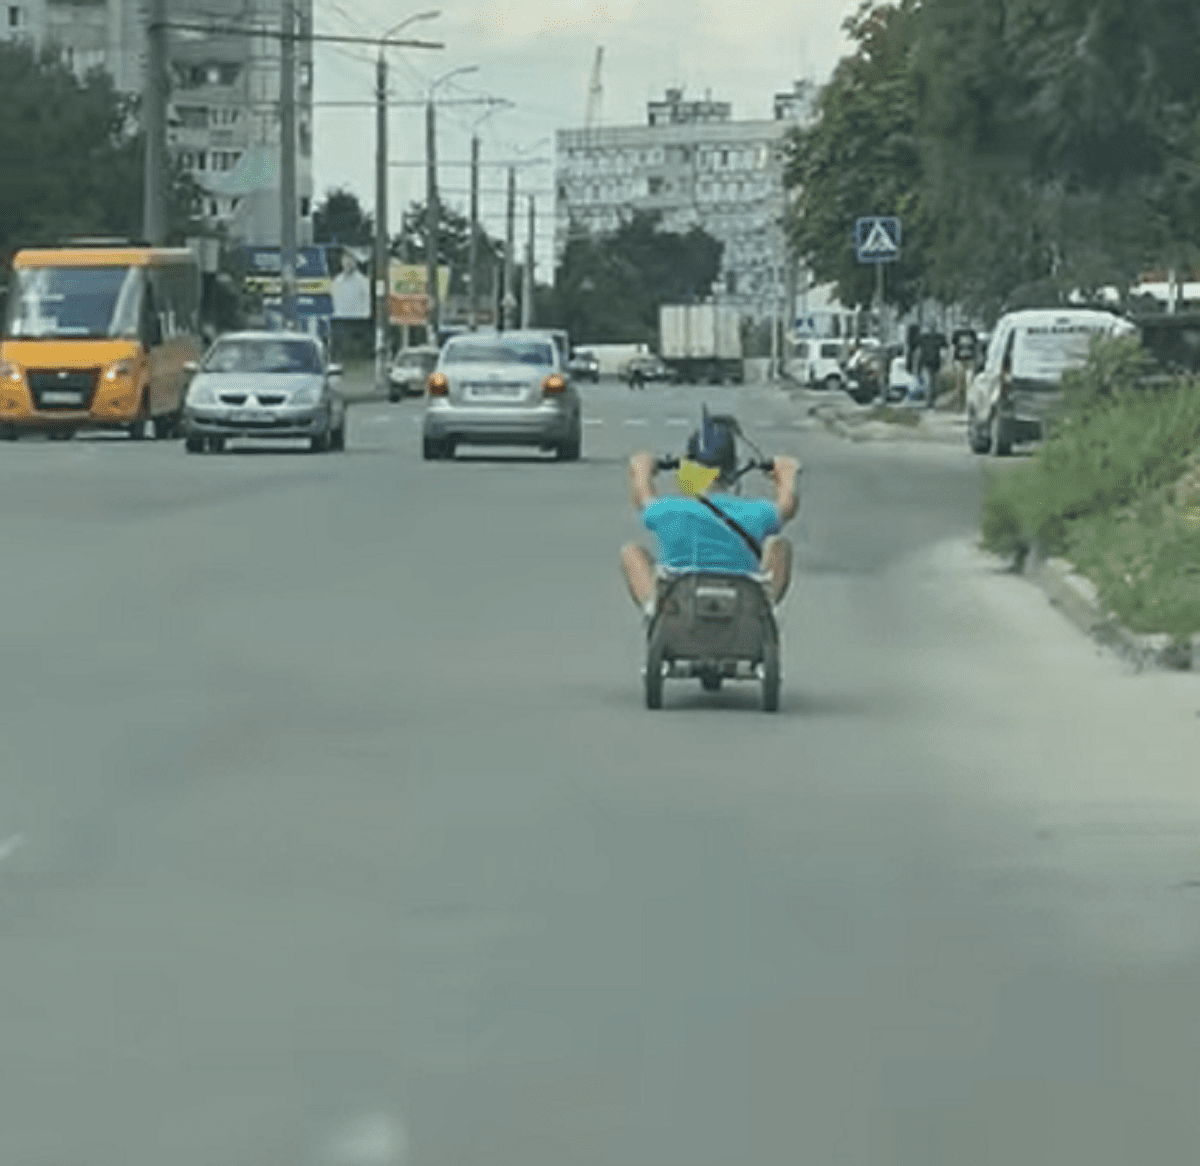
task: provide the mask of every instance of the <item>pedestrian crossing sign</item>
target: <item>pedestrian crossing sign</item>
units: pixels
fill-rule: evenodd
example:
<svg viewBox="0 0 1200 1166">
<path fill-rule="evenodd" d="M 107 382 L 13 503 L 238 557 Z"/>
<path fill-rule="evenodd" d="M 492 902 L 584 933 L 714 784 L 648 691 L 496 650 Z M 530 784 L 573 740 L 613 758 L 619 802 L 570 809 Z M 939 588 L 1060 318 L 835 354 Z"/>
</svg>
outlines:
<svg viewBox="0 0 1200 1166">
<path fill-rule="evenodd" d="M 900 219 L 894 217 L 866 217 L 856 220 L 855 229 L 856 257 L 860 263 L 879 263 L 893 261 L 899 258 L 901 235 Z"/>
</svg>

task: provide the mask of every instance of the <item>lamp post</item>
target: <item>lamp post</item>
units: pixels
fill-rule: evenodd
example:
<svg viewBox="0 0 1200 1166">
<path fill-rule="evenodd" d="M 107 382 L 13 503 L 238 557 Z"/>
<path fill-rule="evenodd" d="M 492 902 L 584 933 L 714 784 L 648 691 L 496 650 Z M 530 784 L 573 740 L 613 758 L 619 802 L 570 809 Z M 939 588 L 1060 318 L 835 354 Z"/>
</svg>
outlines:
<svg viewBox="0 0 1200 1166">
<path fill-rule="evenodd" d="M 438 86 L 452 77 L 478 71 L 478 65 L 469 65 L 454 69 L 437 78 L 429 86 L 426 108 L 426 271 L 428 294 L 428 325 L 427 332 L 432 343 L 438 345 L 441 313 L 440 292 L 437 281 L 438 269 L 438 223 L 440 216 L 438 201 L 436 170 L 436 133 L 434 92 Z"/>
<path fill-rule="evenodd" d="M 391 28 L 379 40 L 376 76 L 376 174 L 375 229 L 375 389 L 381 395 L 387 392 L 387 342 L 389 323 L 389 247 L 387 181 L 388 167 L 387 116 L 387 65 L 383 43 L 409 24 L 419 20 L 433 19 L 440 15 L 440 10 L 429 10 L 412 15 Z"/>
</svg>

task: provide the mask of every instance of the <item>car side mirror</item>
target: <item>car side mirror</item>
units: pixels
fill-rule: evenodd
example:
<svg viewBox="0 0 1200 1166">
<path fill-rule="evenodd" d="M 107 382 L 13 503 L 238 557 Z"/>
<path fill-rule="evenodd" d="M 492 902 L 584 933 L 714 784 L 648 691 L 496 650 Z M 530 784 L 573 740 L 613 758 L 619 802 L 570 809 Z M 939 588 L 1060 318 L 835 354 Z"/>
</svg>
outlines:
<svg viewBox="0 0 1200 1166">
<path fill-rule="evenodd" d="M 343 365 L 334 363 L 327 366 L 327 374 L 331 376 L 340 376 L 343 372 Z"/>
<path fill-rule="evenodd" d="M 190 374 L 195 374 L 199 369 L 199 364 L 195 361 L 186 361 L 183 366 L 183 372 Z"/>
</svg>

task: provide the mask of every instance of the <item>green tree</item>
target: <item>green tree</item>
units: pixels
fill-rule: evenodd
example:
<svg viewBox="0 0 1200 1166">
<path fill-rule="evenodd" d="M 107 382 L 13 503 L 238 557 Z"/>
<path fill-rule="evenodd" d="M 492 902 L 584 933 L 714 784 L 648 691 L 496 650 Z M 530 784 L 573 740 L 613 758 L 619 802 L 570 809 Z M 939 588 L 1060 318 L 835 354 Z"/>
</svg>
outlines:
<svg viewBox="0 0 1200 1166">
<path fill-rule="evenodd" d="M 927 252 L 922 241 L 921 162 L 916 130 L 919 93 L 913 67 L 913 48 L 918 29 L 918 0 L 905 0 L 898 6 L 865 4 L 842 25 L 858 48 L 839 63 L 819 100 L 817 122 L 810 128 L 794 131 L 789 138 L 784 184 L 799 192 L 785 219 L 792 248 L 805 259 L 819 282 L 835 282 L 840 300 L 848 306 L 868 305 L 874 293 L 875 271 L 856 261 L 853 246 L 854 223 L 859 217 L 881 215 L 901 217 L 906 241 L 899 261 L 888 266 L 888 300 L 908 304 L 921 289 Z"/>
<path fill-rule="evenodd" d="M 450 266 L 450 293 L 465 294 L 468 290 L 470 246 L 470 219 L 440 202 L 437 239 L 437 264 Z M 400 233 L 392 242 L 392 254 L 401 257 L 407 255 L 409 263 L 426 263 L 426 204 L 413 202 L 403 214 Z M 489 285 L 488 270 L 503 259 L 503 244 L 488 235 L 481 225 L 477 225 L 476 258 L 481 294 Z"/>
<path fill-rule="evenodd" d="M 697 226 L 684 233 L 661 230 L 661 215 L 651 212 L 632 211 L 614 233 L 593 236 L 582 230 L 571 233 L 558 268 L 553 293 L 546 297 L 547 322 L 567 329 L 578 343 L 629 342 L 656 343 L 658 327 L 658 308 L 661 303 L 687 302 L 707 295 L 720 269 L 724 245 Z"/>
<path fill-rule="evenodd" d="M 344 187 L 327 191 L 324 199 L 313 210 L 313 237 L 315 243 L 337 243 L 353 246 L 367 246 L 373 242 L 375 228 L 373 216 L 363 210 L 356 196 Z"/>
<path fill-rule="evenodd" d="M 23 44 L 0 44 L 0 171 L 0 253 L 4 258 L 21 245 L 52 242 L 71 235 L 116 235 L 137 238 L 142 230 L 144 137 L 137 128 L 137 100 L 117 93 L 108 74 L 96 69 L 81 80 L 50 51 L 38 54 Z M 198 227 L 199 190 L 178 167 L 172 169 L 167 220 L 170 240 L 177 243 Z"/>
</svg>

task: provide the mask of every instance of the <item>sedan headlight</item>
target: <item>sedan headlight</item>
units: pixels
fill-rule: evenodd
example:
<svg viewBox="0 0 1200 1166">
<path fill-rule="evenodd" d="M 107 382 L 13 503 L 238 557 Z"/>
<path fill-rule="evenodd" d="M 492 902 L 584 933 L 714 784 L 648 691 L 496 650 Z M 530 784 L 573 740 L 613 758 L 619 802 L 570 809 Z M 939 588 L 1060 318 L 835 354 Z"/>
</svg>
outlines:
<svg viewBox="0 0 1200 1166">
<path fill-rule="evenodd" d="M 188 390 L 185 403 L 190 406 L 201 406 L 214 405 L 218 402 L 215 391 L 212 387 L 205 385 L 193 385 Z"/>
<path fill-rule="evenodd" d="M 289 402 L 292 405 L 309 405 L 316 404 L 320 398 L 320 390 L 315 386 L 306 386 L 294 391 Z"/>
</svg>

